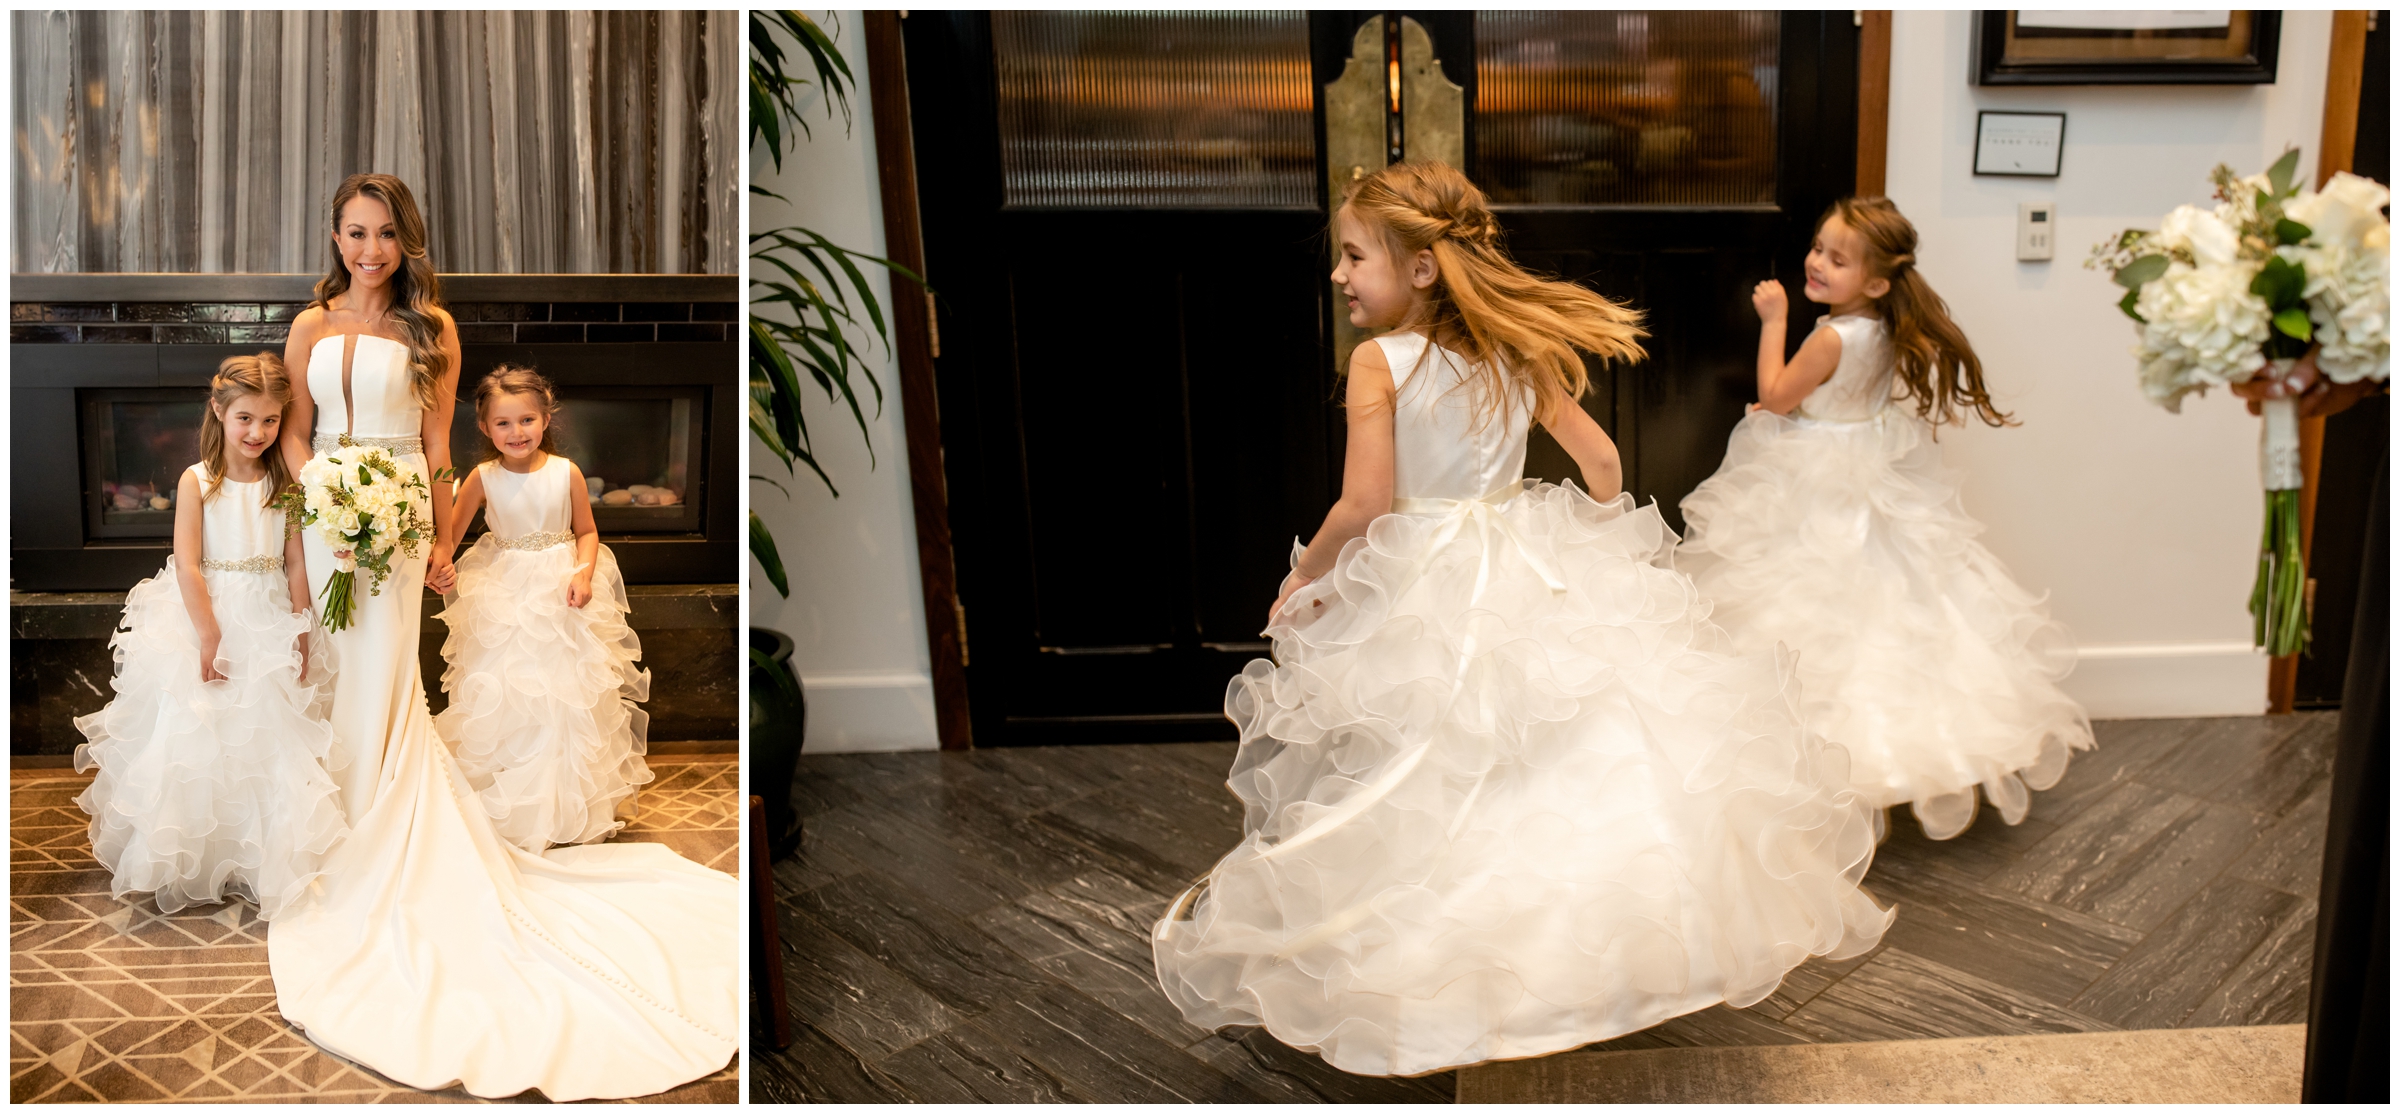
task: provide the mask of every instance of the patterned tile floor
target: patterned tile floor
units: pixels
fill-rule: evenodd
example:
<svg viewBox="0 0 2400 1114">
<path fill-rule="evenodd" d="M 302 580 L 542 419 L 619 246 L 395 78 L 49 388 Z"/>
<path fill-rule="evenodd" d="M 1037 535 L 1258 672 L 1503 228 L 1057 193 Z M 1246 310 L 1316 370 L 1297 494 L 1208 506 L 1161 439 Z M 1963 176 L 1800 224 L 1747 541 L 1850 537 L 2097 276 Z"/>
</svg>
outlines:
<svg viewBox="0 0 2400 1114">
<path fill-rule="evenodd" d="M 72 802 L 90 780 L 67 769 L 14 770 L 10 779 L 11 903 L 11 1101 L 476 1102 L 462 1091 L 419 1092 L 317 1048 L 280 1018 L 268 972 L 265 924 L 240 900 L 162 916 L 147 899 L 128 904 L 109 897 L 108 876 L 90 856 L 86 815 Z M 619 838 L 664 843 L 697 862 L 738 875 L 738 764 L 734 754 L 654 755 L 657 780 L 643 790 L 640 814 Z M 739 1102 L 740 1084 L 734 1064 L 716 1073 L 642 1102 Z"/>
</svg>

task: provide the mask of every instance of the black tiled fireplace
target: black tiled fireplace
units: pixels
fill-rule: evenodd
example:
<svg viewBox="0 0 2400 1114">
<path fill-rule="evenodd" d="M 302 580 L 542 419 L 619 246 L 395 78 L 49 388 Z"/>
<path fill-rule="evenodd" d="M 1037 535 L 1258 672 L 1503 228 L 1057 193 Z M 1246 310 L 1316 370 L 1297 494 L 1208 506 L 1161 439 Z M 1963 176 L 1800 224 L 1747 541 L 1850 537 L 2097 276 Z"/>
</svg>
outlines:
<svg viewBox="0 0 2400 1114">
<path fill-rule="evenodd" d="M 105 704 L 111 665 L 107 643 L 126 590 L 157 571 L 170 556 L 175 480 L 198 457 L 197 432 L 208 377 L 226 356 L 281 349 L 314 275 L 15 275 L 11 281 L 11 754 L 61 761 L 80 738 L 71 720 Z M 742 435 L 736 280 L 728 276 L 451 276 L 442 281 L 463 342 L 462 398 L 491 367 L 503 362 L 532 365 L 559 384 L 565 402 L 560 448 L 586 473 L 600 534 L 620 560 L 652 684 L 650 739 L 656 744 L 734 739 L 738 670 L 734 634 L 738 609 L 737 446 Z M 422 650 L 430 701 L 441 708 L 439 599 L 428 596 Z M 452 430 L 452 456 L 464 467 L 481 456 L 470 405 L 462 404 Z"/>
<path fill-rule="evenodd" d="M 226 356 L 281 349 L 291 320 L 306 302 L 313 275 L 17 275 L 11 285 L 12 587 L 20 591 L 124 590 L 157 570 L 169 553 L 176 476 L 197 457 L 196 433 L 207 378 Z M 731 582 L 738 566 L 736 451 L 740 429 L 736 280 L 725 276 L 452 276 L 443 279 L 463 345 L 462 400 L 489 368 L 504 362 L 532 365 L 560 385 L 565 411 L 560 448 L 585 471 L 602 537 L 616 553 L 630 584 Z M 471 407 L 462 401 L 453 428 L 452 455 L 464 468 L 481 454 Z"/>
</svg>

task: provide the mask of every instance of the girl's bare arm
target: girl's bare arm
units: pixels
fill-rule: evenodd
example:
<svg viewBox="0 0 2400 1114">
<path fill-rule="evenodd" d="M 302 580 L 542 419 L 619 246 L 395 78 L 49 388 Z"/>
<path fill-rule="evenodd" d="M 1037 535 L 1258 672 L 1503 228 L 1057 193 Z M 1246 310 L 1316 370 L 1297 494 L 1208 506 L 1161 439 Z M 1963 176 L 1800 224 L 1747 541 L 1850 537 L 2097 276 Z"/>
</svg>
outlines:
<svg viewBox="0 0 2400 1114">
<path fill-rule="evenodd" d="M 1554 415 L 1543 425 L 1576 462 L 1582 472 L 1587 492 L 1596 500 L 1605 502 L 1614 498 L 1622 491 L 1622 466 L 1620 454 L 1613 441 L 1594 419 L 1575 401 L 1564 399 L 1562 390 L 1553 403 Z"/>
<path fill-rule="evenodd" d="M 577 566 L 569 587 L 569 604 L 580 609 L 592 598 L 591 585 L 595 572 L 599 543 L 595 519 L 588 500 L 586 480 L 579 467 L 569 461 L 571 530 L 575 536 Z"/>
<path fill-rule="evenodd" d="M 1397 390 L 1381 347 L 1371 341 L 1360 345 L 1351 357 L 1346 396 L 1348 439 L 1344 465 L 1342 494 L 1307 547 L 1270 613 L 1270 622 L 1294 589 L 1331 571 L 1343 547 L 1352 539 L 1362 536 L 1374 519 L 1390 512 L 1393 500 L 1395 440 L 1393 401 Z"/>
<path fill-rule="evenodd" d="M 173 558 L 182 599 L 199 640 L 201 677 L 204 682 L 224 679 L 215 664 L 221 637 L 221 629 L 215 617 L 202 566 L 205 550 L 202 488 L 199 477 L 187 470 L 179 479 L 173 533 Z"/>
<path fill-rule="evenodd" d="M 1770 280 L 1758 284 L 1753 294 L 1754 308 L 1761 314 L 1762 326 L 1757 361 L 1757 381 L 1760 400 L 1756 408 L 1779 414 L 1786 414 L 1831 376 L 1838 365 L 1841 349 L 1840 335 L 1830 328 L 1816 330 L 1788 364 L 1784 358 L 1788 309 L 1781 283 Z"/>
</svg>

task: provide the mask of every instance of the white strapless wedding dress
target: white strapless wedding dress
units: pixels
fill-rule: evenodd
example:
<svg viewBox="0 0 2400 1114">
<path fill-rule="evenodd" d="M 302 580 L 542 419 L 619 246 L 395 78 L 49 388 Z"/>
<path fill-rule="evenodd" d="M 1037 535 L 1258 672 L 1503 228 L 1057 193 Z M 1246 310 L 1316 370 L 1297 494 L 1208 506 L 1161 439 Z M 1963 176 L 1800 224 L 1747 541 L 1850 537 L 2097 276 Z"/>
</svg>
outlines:
<svg viewBox="0 0 2400 1114">
<path fill-rule="evenodd" d="M 399 561 L 380 594 L 359 593 L 354 626 L 333 635 L 338 669 L 331 706 L 336 774 L 351 832 L 324 860 L 316 894 L 294 902 L 269 927 L 269 955 L 280 1011 L 324 1048 L 411 1086 L 499 1097 L 537 1088 L 550 1099 L 618 1098 L 656 1093 L 723 1068 L 736 1052 L 742 1021 L 739 884 L 655 844 L 601 844 L 530 854 L 502 841 L 433 728 L 420 678 L 418 650 L 425 554 Z M 358 337 L 345 407 L 343 336 L 320 340 L 310 357 L 307 387 L 316 401 L 318 452 L 343 431 L 347 409 L 355 441 L 388 447 L 402 467 L 422 475 L 421 412 L 410 388 L 405 347 L 380 337 Z M 306 540 L 311 592 L 320 592 L 333 569 L 330 550 L 311 533 Z"/>
</svg>

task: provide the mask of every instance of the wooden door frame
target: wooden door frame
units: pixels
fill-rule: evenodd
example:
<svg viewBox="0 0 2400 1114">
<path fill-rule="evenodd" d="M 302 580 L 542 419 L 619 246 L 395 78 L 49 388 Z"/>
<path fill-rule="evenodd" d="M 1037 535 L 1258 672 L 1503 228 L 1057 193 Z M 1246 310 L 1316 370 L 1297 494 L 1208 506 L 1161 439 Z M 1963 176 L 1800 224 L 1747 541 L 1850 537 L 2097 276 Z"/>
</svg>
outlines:
<svg viewBox="0 0 2400 1114">
<path fill-rule="evenodd" d="M 2335 174 L 2353 168 L 2369 14 L 2365 10 L 2333 11 L 2315 184 L 2321 189 Z M 2316 417 L 2300 421 L 2300 450 L 2303 481 L 2299 498 L 2299 526 L 2304 563 L 2312 551 L 2315 511 L 2321 471 L 2326 418 Z M 2300 655 L 2296 653 L 2271 659 L 2268 680 L 2269 714 L 2292 713 L 2297 695 Z"/>
<path fill-rule="evenodd" d="M 1893 12 L 1889 10 L 1860 10 L 1855 21 L 1860 30 L 1858 80 L 1857 170 L 1854 194 L 1860 197 L 1884 196 L 1886 192 Z"/>
<path fill-rule="evenodd" d="M 900 392 L 938 739 L 942 751 L 964 751 L 973 746 L 965 668 L 968 658 L 965 612 L 958 598 L 933 362 L 939 351 L 930 291 L 903 290 L 905 281 L 896 276 L 892 284 L 892 345 L 899 368 Z M 870 103 L 888 259 L 932 281 L 925 269 L 905 58 L 898 12 L 881 10 L 863 12 Z"/>
</svg>

